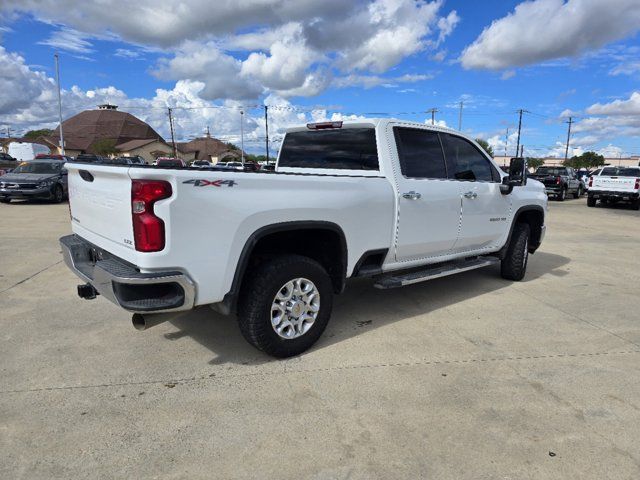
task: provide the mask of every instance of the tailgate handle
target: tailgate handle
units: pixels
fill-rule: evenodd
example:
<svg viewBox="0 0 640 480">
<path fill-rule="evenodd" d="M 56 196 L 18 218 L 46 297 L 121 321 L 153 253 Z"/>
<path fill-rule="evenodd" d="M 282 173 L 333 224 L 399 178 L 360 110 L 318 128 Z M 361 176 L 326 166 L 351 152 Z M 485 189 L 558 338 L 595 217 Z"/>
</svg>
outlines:
<svg viewBox="0 0 640 480">
<path fill-rule="evenodd" d="M 93 176 L 89 171 L 85 170 L 79 170 L 79 174 L 82 179 L 88 182 L 92 182 L 94 181 L 94 177 Z"/>
</svg>

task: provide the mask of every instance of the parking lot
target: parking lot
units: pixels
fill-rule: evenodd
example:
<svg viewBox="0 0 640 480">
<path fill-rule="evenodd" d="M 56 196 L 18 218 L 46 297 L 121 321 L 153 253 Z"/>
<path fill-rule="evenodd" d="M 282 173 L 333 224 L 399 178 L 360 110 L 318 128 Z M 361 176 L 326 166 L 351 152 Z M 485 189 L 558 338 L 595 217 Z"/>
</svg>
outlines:
<svg viewBox="0 0 640 480">
<path fill-rule="evenodd" d="M 258 353 L 243 340 L 233 317 L 223 317 L 206 308 L 141 333 L 133 329 L 128 314 L 105 300 L 83 301 L 75 295 L 78 280 L 61 261 L 57 239 L 70 231 L 67 205 L 15 203 L 0 206 L 0 318 L 2 345 L 0 352 L 0 478 L 254 478 L 267 479 L 474 478 L 640 478 L 640 293 L 640 213 L 626 208 L 586 208 L 586 198 L 550 203 L 547 237 L 539 252 L 531 257 L 525 282 L 511 283 L 501 279 L 497 268 L 480 270 L 394 290 L 375 290 L 367 280 L 354 281 L 344 295 L 337 297 L 332 321 L 318 344 L 302 357 L 277 361 Z"/>
</svg>

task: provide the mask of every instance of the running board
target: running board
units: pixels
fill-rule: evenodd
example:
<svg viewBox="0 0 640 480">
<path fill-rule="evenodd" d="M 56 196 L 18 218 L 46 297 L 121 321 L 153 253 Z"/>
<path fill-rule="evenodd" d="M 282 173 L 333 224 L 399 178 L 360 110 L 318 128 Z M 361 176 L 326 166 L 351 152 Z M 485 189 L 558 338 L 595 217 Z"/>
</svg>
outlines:
<svg viewBox="0 0 640 480">
<path fill-rule="evenodd" d="M 397 273 L 391 273 L 379 277 L 374 287 L 380 289 L 390 289 L 434 279 L 496 264 L 500 262 L 500 259 L 496 257 L 473 257 L 473 258 L 461 261 L 452 262 L 418 271 L 403 274 Z"/>
</svg>

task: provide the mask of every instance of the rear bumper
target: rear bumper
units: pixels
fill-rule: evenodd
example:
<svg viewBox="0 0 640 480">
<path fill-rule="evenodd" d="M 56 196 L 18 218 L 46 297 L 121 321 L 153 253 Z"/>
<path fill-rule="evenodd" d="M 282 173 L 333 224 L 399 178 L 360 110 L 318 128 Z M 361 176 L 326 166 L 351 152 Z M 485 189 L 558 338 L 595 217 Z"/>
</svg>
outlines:
<svg viewBox="0 0 640 480">
<path fill-rule="evenodd" d="M 545 189 L 547 194 L 555 195 L 561 193 L 563 187 L 564 186 L 555 184 L 553 185 L 545 185 Z"/>
<path fill-rule="evenodd" d="M 589 196 L 597 199 L 604 198 L 614 198 L 624 200 L 634 200 L 640 198 L 640 193 L 638 192 L 611 191 L 605 190 L 593 190 L 593 186 L 589 192 Z"/>
<path fill-rule="evenodd" d="M 65 263 L 77 276 L 94 287 L 97 292 L 129 312 L 162 312 L 188 310 L 194 308 L 195 294 L 195 285 L 187 275 L 179 271 L 165 271 L 149 273 L 142 273 L 134 266 L 114 256 L 76 235 L 69 235 L 59 239 Z"/>
</svg>

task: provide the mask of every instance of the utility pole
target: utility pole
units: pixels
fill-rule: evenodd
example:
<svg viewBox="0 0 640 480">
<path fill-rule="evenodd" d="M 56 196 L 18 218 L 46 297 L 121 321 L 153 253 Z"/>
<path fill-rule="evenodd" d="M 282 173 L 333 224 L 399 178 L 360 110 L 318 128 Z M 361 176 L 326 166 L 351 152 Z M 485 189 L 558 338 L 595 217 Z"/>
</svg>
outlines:
<svg viewBox="0 0 640 480">
<path fill-rule="evenodd" d="M 521 145 L 520 150 L 520 157 L 523 157 L 524 147 L 524 145 Z"/>
<path fill-rule="evenodd" d="M 241 129 L 241 162 L 244 167 L 244 135 L 243 131 L 244 115 L 244 111 L 242 110 L 240 111 L 241 121 L 240 125 Z"/>
<path fill-rule="evenodd" d="M 427 111 L 431 113 L 431 124 L 434 125 L 435 125 L 435 113 L 439 111 L 438 110 L 437 108 L 432 108 Z"/>
<path fill-rule="evenodd" d="M 59 125 L 60 147 L 61 155 L 65 155 L 65 147 L 63 134 L 62 117 L 61 91 L 59 69 L 59 58 L 57 53 L 54 54 L 56 74 L 57 90 L 58 97 L 59 117 Z"/>
<path fill-rule="evenodd" d="M 9 126 L 7 126 L 6 129 L 7 134 L 7 138 L 10 138 L 10 130 L 11 130 Z"/>
<path fill-rule="evenodd" d="M 520 143 L 521 130 L 522 118 L 523 113 L 525 112 L 529 112 L 523 109 L 519 109 L 518 111 L 519 115 L 518 130 L 517 140 L 516 155 L 517 157 L 519 151 Z"/>
<path fill-rule="evenodd" d="M 172 116 L 172 108 L 168 106 L 168 113 L 170 125 L 170 130 L 172 142 L 173 152 L 174 158 L 177 158 L 177 150 L 174 133 L 173 119 Z"/>
<path fill-rule="evenodd" d="M 571 117 L 570 115 L 568 122 L 564 122 L 568 124 L 568 129 L 566 147 L 565 152 L 565 156 L 564 158 L 566 162 L 568 158 L 568 152 L 570 140 L 571 130 L 571 126 L 573 122 Z"/>
<path fill-rule="evenodd" d="M 206 134 L 207 138 L 210 138 L 210 129 L 208 124 L 207 127 Z"/>
<path fill-rule="evenodd" d="M 264 107 L 265 123 L 266 141 L 265 146 L 266 144 L 266 163 L 269 164 L 269 138 L 268 117 L 268 107 L 266 104 Z"/>
<path fill-rule="evenodd" d="M 461 131 L 462 127 L 462 119 L 463 105 L 463 101 L 460 101 L 459 116 L 459 121 L 458 130 Z"/>
<path fill-rule="evenodd" d="M 509 133 L 509 129 L 508 126 L 506 130 L 505 141 L 505 160 L 508 154 L 508 143 Z"/>
</svg>

